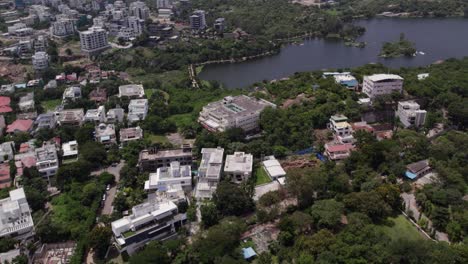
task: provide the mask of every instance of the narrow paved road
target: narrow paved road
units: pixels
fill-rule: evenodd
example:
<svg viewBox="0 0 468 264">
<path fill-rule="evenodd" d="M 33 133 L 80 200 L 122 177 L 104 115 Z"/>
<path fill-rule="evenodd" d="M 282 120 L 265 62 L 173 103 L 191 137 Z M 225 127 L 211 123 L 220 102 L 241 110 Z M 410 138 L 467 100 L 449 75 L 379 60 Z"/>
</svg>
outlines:
<svg viewBox="0 0 468 264">
<path fill-rule="evenodd" d="M 110 190 L 106 192 L 106 200 L 101 212 L 102 215 L 108 215 L 112 214 L 113 210 L 113 206 L 112 205 L 116 194 L 117 188 L 117 186 L 120 180 L 120 171 L 123 166 L 124 166 L 125 162 L 125 161 L 121 160 L 121 162 L 115 166 L 111 166 L 92 173 L 92 175 L 96 175 L 96 176 L 104 172 L 112 173 L 115 177 L 116 184 L 113 185 Z"/>
</svg>

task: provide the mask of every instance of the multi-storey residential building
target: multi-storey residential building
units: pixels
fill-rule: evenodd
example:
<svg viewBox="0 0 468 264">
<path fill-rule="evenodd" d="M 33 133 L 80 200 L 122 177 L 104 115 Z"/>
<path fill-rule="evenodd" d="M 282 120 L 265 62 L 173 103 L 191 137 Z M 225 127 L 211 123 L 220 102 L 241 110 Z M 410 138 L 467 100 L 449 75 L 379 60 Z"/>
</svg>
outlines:
<svg viewBox="0 0 468 264">
<path fill-rule="evenodd" d="M 0 144 L 0 162 L 3 162 L 11 160 L 14 158 L 14 149 L 15 145 L 13 141 L 9 141 Z"/>
<path fill-rule="evenodd" d="M 190 25 L 192 30 L 202 30 L 206 28 L 205 10 L 195 10 L 191 16 L 190 17 Z"/>
<path fill-rule="evenodd" d="M 107 37 L 107 32 L 102 28 L 96 27 L 92 27 L 87 30 L 80 32 L 80 40 L 81 50 L 86 53 L 90 55 L 94 55 L 101 52 L 106 49 L 110 47 Z"/>
<path fill-rule="evenodd" d="M 27 201 L 25 193 L 22 187 L 9 192 L 9 197 L 4 199 L 0 200 L 0 237 L 13 237 L 17 239 L 24 239 L 29 237 L 34 234 L 34 225 L 32 217 L 30 208 Z"/>
<path fill-rule="evenodd" d="M 191 165 L 193 161 L 192 150 L 192 146 L 185 144 L 181 146 L 183 147 L 177 149 L 159 150 L 156 148 L 151 148 L 141 151 L 139 155 L 139 160 L 138 167 L 143 171 L 150 171 L 155 172 L 158 168 L 163 167 L 170 167 L 171 162 L 177 161 L 182 165 Z"/>
<path fill-rule="evenodd" d="M 156 173 L 151 173 L 149 176 L 149 180 L 145 182 L 145 190 L 156 190 L 160 192 L 165 192 L 173 186 L 177 185 L 186 190 L 191 190 L 192 184 L 191 169 L 191 165 L 181 165 L 178 161 L 174 161 L 170 163 L 170 167 L 162 167 L 158 168 Z"/>
<path fill-rule="evenodd" d="M 333 131 L 334 134 L 340 142 L 345 143 L 352 143 L 354 139 L 352 135 L 353 132 L 352 127 L 348 122 L 348 120 L 346 116 L 342 115 L 332 115 L 330 119 L 328 125 L 329 129 Z"/>
<path fill-rule="evenodd" d="M 227 155 L 224 168 L 224 176 L 228 178 L 232 181 L 236 183 L 240 183 L 247 180 L 251 177 L 252 173 L 253 163 L 253 157 L 251 154 L 247 154 L 243 152 L 236 152 L 232 155 Z"/>
<path fill-rule="evenodd" d="M 145 95 L 144 89 L 143 85 L 139 84 L 129 84 L 127 85 L 123 85 L 119 86 L 119 92 L 118 97 L 138 98 L 143 98 Z"/>
<path fill-rule="evenodd" d="M 138 140 L 143 138 L 143 129 L 142 129 L 138 126 L 136 127 L 122 129 L 121 128 L 119 132 L 120 140 L 119 140 L 122 145 L 126 145 L 128 142 Z"/>
<path fill-rule="evenodd" d="M 169 0 L 156 0 L 156 7 L 159 9 L 168 9 L 172 8 L 171 1 Z"/>
<path fill-rule="evenodd" d="M 127 118 L 129 123 L 132 123 L 140 121 L 145 120 L 146 117 L 148 112 L 148 99 L 135 99 L 131 100 L 128 106 L 128 113 Z"/>
<path fill-rule="evenodd" d="M 20 99 L 18 105 L 20 110 L 24 112 L 34 110 L 35 106 L 34 96 L 34 92 L 30 92 L 32 93 L 29 93 L 24 96 L 20 97 Z"/>
<path fill-rule="evenodd" d="M 106 146 L 110 146 L 111 145 L 116 144 L 116 133 L 114 124 L 106 124 L 102 123 L 95 127 L 95 135 L 96 141 Z"/>
<path fill-rule="evenodd" d="M 130 16 L 134 16 L 138 18 L 138 19 L 145 20 L 149 18 L 150 12 L 149 8 L 147 7 L 145 3 L 140 1 L 138 1 L 130 3 L 129 8 L 129 12 Z"/>
<path fill-rule="evenodd" d="M 43 177 L 47 178 L 47 179 L 50 184 L 50 177 L 56 174 L 59 167 L 59 163 L 58 158 L 56 146 L 53 144 L 45 144 L 43 147 L 35 149 L 36 163 L 36 167 Z"/>
<path fill-rule="evenodd" d="M 50 31 L 53 36 L 60 37 L 64 37 L 72 35 L 76 32 L 75 19 L 61 18 L 56 21 L 52 23 L 50 30 Z"/>
<path fill-rule="evenodd" d="M 347 143 L 332 143 L 334 142 L 325 144 L 325 156 L 327 156 L 330 160 L 335 161 L 344 159 L 348 158 L 351 154 L 351 152 L 354 148 L 353 144 Z"/>
<path fill-rule="evenodd" d="M 130 215 L 115 221 L 111 223 L 112 230 L 114 235 L 114 243 L 120 252 L 126 251 L 128 254 L 132 254 L 138 249 L 147 243 L 154 240 L 164 240 L 176 235 L 176 231 L 183 225 L 186 220 L 186 215 L 178 213 L 177 205 L 172 202 L 172 201 L 160 199 L 155 199 L 133 207 Z"/>
<path fill-rule="evenodd" d="M 143 33 L 144 27 L 144 20 L 139 18 L 135 16 L 129 16 L 126 21 L 127 25 L 128 28 L 133 32 L 133 36 L 135 37 L 139 36 Z"/>
<path fill-rule="evenodd" d="M 276 105 L 263 99 L 257 99 L 243 95 L 233 97 L 228 96 L 219 101 L 211 103 L 204 107 L 200 113 L 198 120 L 204 127 L 210 131 L 217 132 L 222 132 L 227 129 L 236 127 L 241 128 L 246 132 L 253 131 L 258 129 L 258 122 L 261 112 L 267 107 L 276 107 Z"/>
<path fill-rule="evenodd" d="M 62 156 L 64 161 L 67 160 L 75 160 L 78 156 L 78 144 L 76 140 L 68 142 L 62 144 Z"/>
<path fill-rule="evenodd" d="M 107 113 L 106 118 L 108 123 L 122 123 L 124 118 L 125 113 L 123 108 L 118 107 L 116 108 L 110 109 Z"/>
<path fill-rule="evenodd" d="M 96 109 L 89 109 L 86 113 L 84 119 L 85 122 L 92 122 L 97 124 L 101 123 L 106 122 L 106 115 L 105 108 L 104 106 L 100 106 Z"/>
<path fill-rule="evenodd" d="M 36 130 L 43 129 L 54 129 L 56 124 L 56 117 L 54 113 L 43 113 L 45 114 L 40 114 L 36 119 L 34 123 L 36 127 Z"/>
<path fill-rule="evenodd" d="M 57 121 L 59 125 L 66 125 L 79 126 L 83 123 L 84 111 L 82 108 L 80 109 L 69 109 L 58 112 L 58 116 Z"/>
<path fill-rule="evenodd" d="M 401 101 L 403 102 L 398 102 L 398 107 L 396 113 L 397 116 L 402 124 L 403 124 L 405 128 L 410 127 L 410 126 L 419 127 L 424 125 L 427 113 L 426 110 L 422 110 L 420 109 L 420 105 L 414 101 Z"/>
<path fill-rule="evenodd" d="M 363 84 L 363 88 L 362 90 L 369 98 L 374 99 L 379 96 L 391 94 L 395 92 L 401 93 L 403 89 L 403 78 L 397 75 L 391 74 L 375 74 L 368 76 L 364 76 Z"/>
<path fill-rule="evenodd" d="M 33 68 L 37 71 L 43 71 L 47 69 L 49 65 L 49 57 L 47 53 L 42 51 L 38 52 L 36 52 L 32 57 L 32 62 Z"/>
<path fill-rule="evenodd" d="M 225 29 L 225 19 L 223 18 L 217 18 L 215 21 L 214 25 L 214 29 L 219 33 L 223 33 Z"/>
<path fill-rule="evenodd" d="M 29 13 L 37 16 L 40 22 L 43 22 L 50 21 L 51 17 L 50 8 L 44 5 L 31 5 L 29 8 Z"/>
<path fill-rule="evenodd" d="M 202 159 L 198 171 L 198 180 L 195 192 L 196 199 L 200 200 L 207 199 L 211 199 L 213 194 L 216 190 L 221 174 L 223 163 L 224 149 L 219 147 L 217 148 L 203 148 L 201 151 L 202 155 Z"/>
<path fill-rule="evenodd" d="M 63 94 L 63 100 L 66 101 L 66 100 L 75 101 L 76 99 L 80 99 L 82 96 L 81 87 L 77 86 L 73 86 L 66 88 Z"/>
</svg>

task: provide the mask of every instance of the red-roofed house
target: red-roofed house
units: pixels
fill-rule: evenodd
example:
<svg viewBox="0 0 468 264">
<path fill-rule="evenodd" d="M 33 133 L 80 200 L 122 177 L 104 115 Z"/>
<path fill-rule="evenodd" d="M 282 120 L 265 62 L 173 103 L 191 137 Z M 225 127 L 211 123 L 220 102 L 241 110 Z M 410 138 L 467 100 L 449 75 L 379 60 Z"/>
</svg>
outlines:
<svg viewBox="0 0 468 264">
<path fill-rule="evenodd" d="M 372 133 L 374 132 L 374 128 L 368 124 L 366 124 L 368 123 L 364 121 L 362 122 L 356 122 L 351 124 L 353 131 L 357 131 L 362 130 L 366 131 L 370 133 Z"/>
<path fill-rule="evenodd" d="M 7 188 L 11 186 L 10 167 L 8 163 L 3 163 L 1 164 L 0 165 L 0 189 Z"/>
<path fill-rule="evenodd" d="M 10 108 L 10 104 L 11 100 L 10 97 L 2 96 L 0 96 L 0 113 L 8 113 L 13 111 L 11 107 Z"/>
<path fill-rule="evenodd" d="M 11 124 L 7 126 L 7 128 L 6 132 L 9 133 L 25 132 L 29 132 L 32 130 L 33 126 L 33 120 L 23 120 L 17 119 L 19 120 L 16 120 Z"/>
<path fill-rule="evenodd" d="M 327 143 L 326 145 L 325 143 L 325 153 L 324 153 L 329 159 L 334 161 L 336 160 L 340 160 L 348 158 L 350 156 L 351 152 L 354 148 L 354 146 L 353 145 L 348 143 L 346 144 Z"/>
</svg>

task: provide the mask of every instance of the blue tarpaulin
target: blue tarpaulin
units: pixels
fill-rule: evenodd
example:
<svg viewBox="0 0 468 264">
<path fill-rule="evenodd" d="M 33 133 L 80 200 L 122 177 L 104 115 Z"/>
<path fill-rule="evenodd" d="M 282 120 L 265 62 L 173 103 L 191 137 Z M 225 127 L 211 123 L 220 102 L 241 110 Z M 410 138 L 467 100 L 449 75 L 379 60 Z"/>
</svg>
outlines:
<svg viewBox="0 0 468 264">
<path fill-rule="evenodd" d="M 246 260 L 251 258 L 257 255 L 255 251 L 254 251 L 252 247 L 247 247 L 249 248 L 242 248 L 244 259 L 246 259 Z"/>
</svg>

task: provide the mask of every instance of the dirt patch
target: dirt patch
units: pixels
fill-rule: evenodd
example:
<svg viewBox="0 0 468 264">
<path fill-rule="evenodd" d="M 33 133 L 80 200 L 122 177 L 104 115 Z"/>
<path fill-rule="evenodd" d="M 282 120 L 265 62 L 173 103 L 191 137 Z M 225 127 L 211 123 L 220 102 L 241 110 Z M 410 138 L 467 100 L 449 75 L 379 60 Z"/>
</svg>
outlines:
<svg viewBox="0 0 468 264">
<path fill-rule="evenodd" d="M 294 105 L 300 104 L 305 101 L 309 101 L 313 99 L 308 97 L 303 93 L 300 94 L 295 97 L 297 98 L 291 99 L 289 99 L 285 100 L 281 106 L 282 109 L 285 109 L 290 107 Z"/>
<path fill-rule="evenodd" d="M 28 71 L 26 66 L 19 64 L 15 64 L 8 62 L 4 61 L 0 61 L 0 76 L 3 77 L 7 78 L 13 82 L 20 82 L 24 81 Z"/>
<path fill-rule="evenodd" d="M 305 155 L 301 156 L 297 156 L 291 157 L 288 160 L 281 162 L 283 169 L 287 171 L 291 169 L 298 168 L 314 167 L 318 165 L 320 163 L 319 162 L 316 158 L 311 156 L 312 155 Z"/>
<path fill-rule="evenodd" d="M 250 229 L 241 236 L 241 239 L 246 239 L 250 238 L 254 242 L 256 247 L 256 252 L 259 254 L 268 251 L 268 245 L 273 241 L 277 240 L 278 235 L 280 231 L 276 226 L 276 224 L 272 223 L 264 224 L 257 225 Z"/>
</svg>

